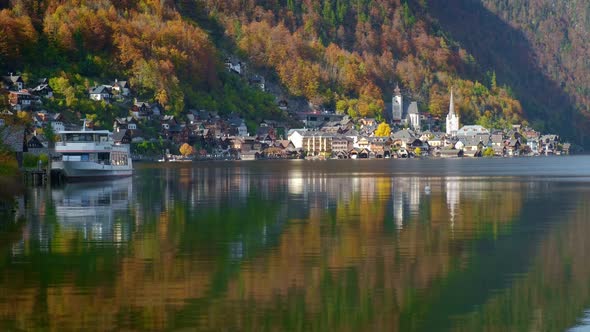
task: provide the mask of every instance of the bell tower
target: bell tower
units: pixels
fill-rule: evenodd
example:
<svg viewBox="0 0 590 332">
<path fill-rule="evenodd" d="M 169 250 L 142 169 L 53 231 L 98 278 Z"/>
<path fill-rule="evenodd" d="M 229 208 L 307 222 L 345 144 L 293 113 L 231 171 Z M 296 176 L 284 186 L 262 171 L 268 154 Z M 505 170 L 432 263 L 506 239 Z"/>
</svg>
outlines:
<svg viewBox="0 0 590 332">
<path fill-rule="evenodd" d="M 401 89 L 400 91 L 399 85 L 396 85 L 392 99 L 392 121 L 395 122 L 400 122 L 402 119 L 403 102 L 403 98 L 401 94 Z"/>
<path fill-rule="evenodd" d="M 449 112 L 446 118 L 446 131 L 447 135 L 454 136 L 456 136 L 457 132 L 459 129 L 459 117 L 457 113 L 455 112 L 454 103 L 454 98 L 453 91 L 451 88 L 451 95 L 450 99 Z"/>
</svg>

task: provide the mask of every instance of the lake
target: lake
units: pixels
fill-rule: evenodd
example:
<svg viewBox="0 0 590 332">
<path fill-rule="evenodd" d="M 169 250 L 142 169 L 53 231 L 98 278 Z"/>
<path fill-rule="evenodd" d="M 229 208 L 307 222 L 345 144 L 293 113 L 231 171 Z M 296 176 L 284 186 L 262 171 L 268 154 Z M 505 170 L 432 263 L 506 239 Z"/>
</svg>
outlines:
<svg viewBox="0 0 590 332">
<path fill-rule="evenodd" d="M 504 159 L 279 161 L 137 164 L 133 178 L 104 182 L 73 183 L 57 188 L 28 188 L 15 215 L 4 215 L 0 224 L 0 330 L 81 330 L 338 331 L 584 331 L 590 322 L 590 156 Z"/>
</svg>

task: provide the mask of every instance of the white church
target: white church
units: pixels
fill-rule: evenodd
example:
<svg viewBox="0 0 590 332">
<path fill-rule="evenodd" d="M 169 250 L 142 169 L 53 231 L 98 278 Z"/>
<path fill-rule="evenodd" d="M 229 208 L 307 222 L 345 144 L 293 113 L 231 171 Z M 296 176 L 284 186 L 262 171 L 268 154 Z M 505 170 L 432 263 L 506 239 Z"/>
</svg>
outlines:
<svg viewBox="0 0 590 332">
<path fill-rule="evenodd" d="M 417 102 L 414 101 L 404 106 L 403 99 L 399 86 L 396 86 L 392 99 L 392 122 L 395 124 L 402 124 L 409 125 L 411 129 L 417 131 L 421 131 L 421 121 L 419 112 Z"/>
<path fill-rule="evenodd" d="M 446 134 L 452 136 L 452 137 L 456 136 L 459 129 L 459 117 L 454 108 L 454 103 L 453 90 L 451 90 L 451 95 L 450 99 L 449 112 L 446 118 Z"/>
</svg>

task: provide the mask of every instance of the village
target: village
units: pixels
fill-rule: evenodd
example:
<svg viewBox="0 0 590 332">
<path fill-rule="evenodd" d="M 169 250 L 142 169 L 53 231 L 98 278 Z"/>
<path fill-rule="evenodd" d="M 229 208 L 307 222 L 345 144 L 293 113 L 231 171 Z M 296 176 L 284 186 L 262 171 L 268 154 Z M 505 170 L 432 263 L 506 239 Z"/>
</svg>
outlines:
<svg viewBox="0 0 590 332">
<path fill-rule="evenodd" d="M 159 104 L 139 100 L 133 97 L 132 89 L 127 81 L 114 79 L 111 83 L 92 87 L 88 91 L 88 99 L 95 102 L 111 103 L 126 102 L 130 105 L 127 116 L 115 118 L 111 128 L 115 142 L 130 145 L 134 160 L 248 160 L 271 159 L 366 159 L 432 157 L 448 158 L 467 157 L 507 157 L 569 154 L 571 145 L 561 142 L 558 135 L 541 133 L 531 128 L 515 125 L 507 129 L 484 128 L 478 125 L 460 125 L 460 118 L 455 109 L 452 91 L 446 119 L 435 118 L 420 110 L 417 101 L 405 102 L 399 87 L 394 90 L 392 99 L 381 117 L 353 119 L 349 116 L 319 109 L 293 110 L 286 99 L 277 100 L 277 107 L 288 113 L 293 120 L 262 120 L 254 130 L 249 130 L 245 119 L 235 114 L 224 116 L 204 110 L 189 110 L 181 116 L 166 115 Z M 4 130 L 1 139 L 11 145 L 15 151 L 37 155 L 49 154 L 51 142 L 43 133 L 43 128 L 50 126 L 53 133 L 68 130 L 78 130 L 82 123 L 78 120 L 68 122 L 60 112 L 49 112 L 43 108 L 44 100 L 53 98 L 53 91 L 47 79 L 26 83 L 22 76 L 10 74 L 2 77 L 0 91 L 7 95 L 10 107 L 0 113 L 0 125 L 5 127 L 11 117 L 23 112 L 30 114 L 31 124 L 26 127 L 14 127 Z M 265 79 L 257 75 L 247 81 L 260 89 L 265 90 Z M 240 65 L 227 61 L 228 70 L 239 73 Z M 86 126 L 93 127 L 92 121 L 88 121 Z"/>
</svg>

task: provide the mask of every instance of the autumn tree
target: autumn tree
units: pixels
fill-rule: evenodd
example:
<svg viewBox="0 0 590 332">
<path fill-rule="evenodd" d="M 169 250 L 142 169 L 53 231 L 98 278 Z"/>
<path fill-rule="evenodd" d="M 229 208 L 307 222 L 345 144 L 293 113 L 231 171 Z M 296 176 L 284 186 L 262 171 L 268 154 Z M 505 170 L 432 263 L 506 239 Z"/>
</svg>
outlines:
<svg viewBox="0 0 590 332">
<path fill-rule="evenodd" d="M 380 137 L 389 137 L 391 133 L 391 129 L 389 125 L 387 123 L 383 122 L 379 124 L 374 134 L 375 136 Z"/>
<path fill-rule="evenodd" d="M 30 18 L 25 15 L 17 16 L 15 13 L 8 9 L 0 10 L 0 66 L 11 64 L 12 65 L 22 63 L 22 57 L 31 46 L 36 42 L 38 37 Z"/>
<path fill-rule="evenodd" d="M 189 156 L 195 153 L 194 148 L 190 145 L 187 143 L 183 143 L 179 150 L 182 155 L 185 156 Z"/>
</svg>

